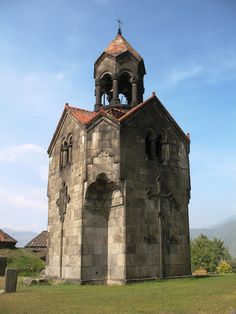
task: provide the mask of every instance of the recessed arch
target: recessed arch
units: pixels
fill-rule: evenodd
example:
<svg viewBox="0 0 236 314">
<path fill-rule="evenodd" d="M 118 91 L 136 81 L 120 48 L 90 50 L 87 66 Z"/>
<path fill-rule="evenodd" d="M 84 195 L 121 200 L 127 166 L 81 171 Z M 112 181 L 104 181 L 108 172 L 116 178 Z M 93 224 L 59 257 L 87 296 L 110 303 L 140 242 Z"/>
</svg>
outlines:
<svg viewBox="0 0 236 314">
<path fill-rule="evenodd" d="M 82 281 L 93 281 L 95 280 L 103 282 L 112 279 L 117 279 L 117 270 L 119 267 L 117 259 L 118 250 L 122 251 L 124 243 L 122 239 L 124 236 L 124 232 L 122 228 L 123 206 L 123 199 L 120 188 L 115 182 L 110 180 L 105 173 L 100 173 L 97 177 L 95 181 L 90 184 L 87 189 L 85 195 L 85 201 L 83 211 L 83 230 L 82 235 L 83 239 L 82 260 Z"/>
</svg>

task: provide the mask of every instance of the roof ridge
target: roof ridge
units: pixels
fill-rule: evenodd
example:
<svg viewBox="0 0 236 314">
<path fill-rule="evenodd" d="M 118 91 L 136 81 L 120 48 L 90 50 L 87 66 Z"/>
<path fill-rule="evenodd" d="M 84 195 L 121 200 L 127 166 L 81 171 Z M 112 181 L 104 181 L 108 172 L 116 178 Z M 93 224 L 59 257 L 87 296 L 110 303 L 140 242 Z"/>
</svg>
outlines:
<svg viewBox="0 0 236 314">
<path fill-rule="evenodd" d="M 112 40 L 104 51 L 105 52 L 109 54 L 119 54 L 123 52 L 128 51 L 135 57 L 140 60 L 144 60 L 143 59 L 141 56 L 131 45 L 121 34 L 117 34 L 115 38 Z"/>
<path fill-rule="evenodd" d="M 72 106 L 67 103 L 65 105 L 66 110 L 67 109 L 73 109 L 82 111 L 86 112 L 93 113 L 94 111 L 83 109 L 78 107 Z"/>
</svg>

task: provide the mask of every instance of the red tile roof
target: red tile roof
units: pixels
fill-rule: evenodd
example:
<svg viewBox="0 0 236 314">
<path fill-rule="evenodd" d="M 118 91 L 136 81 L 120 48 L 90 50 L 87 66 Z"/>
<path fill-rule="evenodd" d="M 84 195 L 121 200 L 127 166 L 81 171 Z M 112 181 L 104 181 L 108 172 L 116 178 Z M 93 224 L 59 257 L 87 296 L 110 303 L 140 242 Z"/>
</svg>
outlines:
<svg viewBox="0 0 236 314">
<path fill-rule="evenodd" d="M 138 53 L 125 39 L 122 35 L 118 34 L 115 38 L 108 46 L 105 50 L 106 53 L 116 56 L 124 52 L 129 51 L 133 56 L 139 60 L 142 60 L 142 58 Z"/>
<path fill-rule="evenodd" d="M 175 121 L 169 113 L 161 103 L 156 96 L 154 92 L 153 92 L 151 97 L 150 97 L 145 101 L 139 104 L 128 111 L 122 108 L 109 108 L 103 107 L 98 111 L 90 111 L 70 106 L 67 103 L 65 106 L 65 111 L 67 111 L 80 123 L 86 126 L 87 125 L 92 122 L 95 118 L 101 115 L 110 116 L 118 122 L 121 122 L 125 120 L 138 111 L 148 103 L 152 100 L 156 100 L 151 102 L 152 103 L 158 106 L 165 114 L 169 120 L 177 129 L 184 137 L 187 142 L 191 142 L 190 141 L 189 135 L 184 134 L 182 130 Z M 122 35 L 117 35 L 120 36 Z"/>
<path fill-rule="evenodd" d="M 17 241 L 9 235 L 2 230 L 0 228 L 0 242 L 11 243 L 17 243 Z"/>
<path fill-rule="evenodd" d="M 66 103 L 65 108 L 76 120 L 82 124 L 86 125 L 88 123 L 98 114 L 98 112 L 90 111 L 70 106 L 67 104 Z"/>
</svg>

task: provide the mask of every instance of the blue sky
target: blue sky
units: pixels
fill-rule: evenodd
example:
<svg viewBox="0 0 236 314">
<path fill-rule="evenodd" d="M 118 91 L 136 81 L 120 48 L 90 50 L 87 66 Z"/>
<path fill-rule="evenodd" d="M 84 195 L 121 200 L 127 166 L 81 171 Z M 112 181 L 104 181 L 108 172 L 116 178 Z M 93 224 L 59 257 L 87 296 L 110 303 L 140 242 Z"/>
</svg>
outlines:
<svg viewBox="0 0 236 314">
<path fill-rule="evenodd" d="M 90 0 L 86 1 L 54 0 L 41 1 L 31 0 L 0 0 L 0 100 L 1 104 L 0 181 L 0 227 L 39 231 L 47 227 L 47 199 L 46 195 L 48 162 L 46 151 L 66 101 L 81 108 L 93 109 L 94 97 L 93 63 L 115 36 L 117 31 L 116 19 L 120 17 L 123 22 L 123 35 L 144 58 L 147 74 L 145 78 L 145 98 L 149 97 L 153 90 L 185 132 L 191 133 L 191 167 L 192 197 L 189 210 L 191 228 L 209 226 L 236 214 L 236 43 L 236 0 L 156 0 L 138 1 Z"/>
</svg>

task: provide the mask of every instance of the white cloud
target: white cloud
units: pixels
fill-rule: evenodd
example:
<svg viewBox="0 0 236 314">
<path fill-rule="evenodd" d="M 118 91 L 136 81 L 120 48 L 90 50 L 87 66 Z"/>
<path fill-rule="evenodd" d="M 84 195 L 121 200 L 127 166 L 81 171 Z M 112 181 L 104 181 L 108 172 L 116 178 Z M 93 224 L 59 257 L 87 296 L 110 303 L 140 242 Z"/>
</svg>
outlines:
<svg viewBox="0 0 236 314">
<path fill-rule="evenodd" d="M 50 108 L 58 103 L 62 99 L 66 101 L 66 97 L 72 93 L 66 72 L 62 70 L 51 72 L 42 71 L 34 72 L 30 71 L 25 73 L 9 67 L 0 67 L 1 74 L 0 79 L 0 84 L 1 88 L 0 92 L 0 96 L 4 103 L 9 104 L 11 108 L 18 109 L 22 111 L 41 111 L 48 107 Z"/>
<path fill-rule="evenodd" d="M 216 52 L 215 55 L 208 56 L 208 57 L 193 61 L 194 60 L 188 60 L 167 71 L 161 83 L 161 88 L 167 88 L 174 87 L 179 84 L 183 83 L 185 81 L 190 81 L 195 83 L 193 84 L 207 84 L 227 80 L 236 79 L 236 52 L 229 50 L 222 52 Z"/>
<path fill-rule="evenodd" d="M 24 162 L 26 158 L 28 160 L 36 157 L 37 156 L 42 157 L 47 156 L 46 154 L 46 150 L 42 148 L 39 146 L 32 144 L 25 144 L 16 146 L 11 146 L 4 148 L 0 149 L 0 162 Z"/>
<path fill-rule="evenodd" d="M 22 218 L 27 212 L 28 209 L 31 212 L 39 211 L 46 214 L 47 210 L 47 203 L 46 190 L 44 189 L 28 189 L 23 193 L 19 193 L 15 191 L 0 189 L 0 198 L 1 208 L 6 208 L 11 211 L 13 215 L 15 211 L 24 210 L 23 213 Z"/>
<path fill-rule="evenodd" d="M 42 181 L 47 182 L 48 178 L 48 166 L 39 166 L 38 169 L 39 175 Z"/>
<path fill-rule="evenodd" d="M 200 65 L 195 65 L 193 66 L 187 66 L 182 69 L 174 69 L 170 71 L 167 77 L 167 80 L 171 86 L 176 85 L 180 82 L 197 76 L 202 72 L 203 67 Z"/>
</svg>

